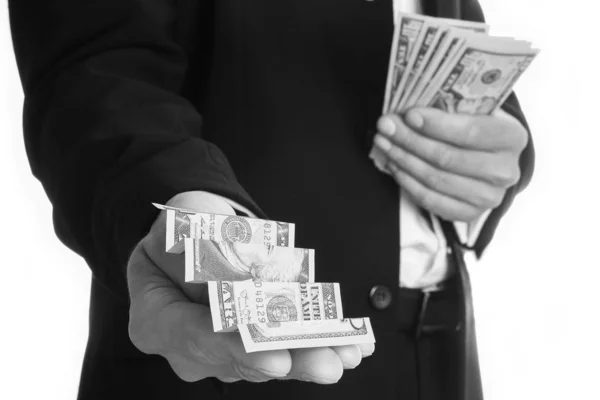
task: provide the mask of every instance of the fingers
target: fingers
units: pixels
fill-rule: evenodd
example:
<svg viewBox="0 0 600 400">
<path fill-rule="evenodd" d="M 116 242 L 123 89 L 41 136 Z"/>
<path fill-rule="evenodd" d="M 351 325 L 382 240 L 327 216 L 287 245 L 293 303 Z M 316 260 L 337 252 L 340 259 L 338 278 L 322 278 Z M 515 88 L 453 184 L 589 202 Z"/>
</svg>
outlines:
<svg viewBox="0 0 600 400">
<path fill-rule="evenodd" d="M 359 344 L 358 347 L 361 353 L 363 359 L 370 356 L 374 353 L 375 349 L 375 343 L 365 343 L 363 344 Z"/>
<path fill-rule="evenodd" d="M 348 345 L 344 346 L 335 346 L 330 348 L 338 355 L 344 369 L 354 369 L 359 365 L 362 360 L 363 356 L 360 349 L 357 345 Z"/>
<path fill-rule="evenodd" d="M 254 382 L 263 382 L 272 379 L 286 377 L 292 368 L 292 361 L 289 351 L 283 350 L 249 353 L 245 351 L 240 335 L 236 333 L 213 333 L 210 317 L 210 311 L 206 317 L 208 322 L 192 324 L 182 332 L 186 337 L 177 340 L 172 346 L 181 348 L 181 342 L 185 343 L 183 347 L 190 354 L 190 358 L 195 365 L 194 370 L 203 372 L 205 377 L 222 376 Z M 195 305 L 192 306 L 207 308 L 205 306 Z"/>
<path fill-rule="evenodd" d="M 241 380 L 241 378 L 228 377 L 222 376 L 218 376 L 217 379 L 225 383 L 231 383 L 236 382 Z"/>
<path fill-rule="evenodd" d="M 291 370 L 288 377 L 294 379 L 322 384 L 332 384 L 338 382 L 342 376 L 344 367 L 340 358 L 334 350 L 328 347 L 314 348 L 292 349 L 290 352 L 293 361 Z"/>
<path fill-rule="evenodd" d="M 426 187 L 406 172 L 400 169 L 394 163 L 389 163 L 388 166 L 392 172 L 393 177 L 397 182 L 408 194 L 413 199 L 415 203 L 427 210 L 443 218 L 448 220 L 470 222 L 479 217 L 484 211 L 470 204 L 447 196 L 434 191 Z"/>
<path fill-rule="evenodd" d="M 432 139 L 445 142 L 461 148 L 492 152 L 514 149 L 520 151 L 525 147 L 527 140 L 527 133 L 524 127 L 512 116 L 484 115 L 451 114 L 437 109 L 429 108 L 413 108 L 406 112 L 404 119 L 408 126 L 415 130 Z"/>
<path fill-rule="evenodd" d="M 493 185 L 483 181 L 451 173 L 437 168 L 424 161 L 418 157 L 408 152 L 403 148 L 389 145 L 388 155 L 390 156 L 389 163 L 394 163 L 400 170 L 404 171 L 417 180 L 424 186 L 431 190 L 463 202 L 468 203 L 478 208 L 483 210 L 496 207 L 501 203 L 504 195 L 504 188 Z M 383 138 L 381 140 L 387 140 Z"/>
<path fill-rule="evenodd" d="M 207 371 L 207 366 L 198 364 L 196 360 L 189 356 L 189 354 L 185 354 L 173 351 L 167 353 L 161 354 L 168 362 L 171 368 L 179 378 L 187 382 L 195 382 L 211 376 Z M 215 365 L 210 368 L 210 372 L 217 376 L 227 377 L 231 379 L 242 379 L 240 378 L 230 377 L 231 369 L 226 365 Z"/>
<path fill-rule="evenodd" d="M 236 374 L 231 376 L 238 376 L 246 380 L 251 380 L 250 378 L 254 377 L 258 379 L 266 379 L 283 378 L 289 374 L 292 368 L 292 358 L 288 350 L 278 350 L 247 353 L 244 348 L 239 333 L 216 333 L 217 337 L 225 336 L 232 358 L 231 365 L 232 369 Z"/>
<path fill-rule="evenodd" d="M 428 163 L 439 170 L 479 180 L 485 181 L 497 186 L 507 187 L 515 183 L 519 176 L 519 169 L 514 154 L 506 152 L 493 153 L 460 148 L 438 140 L 432 139 L 411 129 L 396 115 L 388 115 L 380 119 L 378 127 L 383 134 L 375 136 L 375 145 L 388 157 L 394 157 L 390 152 L 394 147 L 398 147 Z"/>
<path fill-rule="evenodd" d="M 230 363 L 220 361 L 221 357 L 214 357 L 210 355 L 210 349 L 203 347 L 198 347 L 197 342 L 191 341 L 188 354 L 174 351 L 169 353 L 163 354 L 176 374 L 182 379 L 189 382 L 197 381 L 209 377 L 216 377 L 225 382 L 231 382 L 242 380 L 253 382 L 264 382 L 283 376 L 280 374 L 274 375 L 267 373 L 254 365 L 245 363 L 240 360 L 236 360 L 233 354 Z M 221 334 L 224 336 L 239 336 L 234 334 Z M 271 354 L 270 356 L 277 358 L 277 354 Z M 207 362 L 207 356 L 212 359 Z"/>
</svg>

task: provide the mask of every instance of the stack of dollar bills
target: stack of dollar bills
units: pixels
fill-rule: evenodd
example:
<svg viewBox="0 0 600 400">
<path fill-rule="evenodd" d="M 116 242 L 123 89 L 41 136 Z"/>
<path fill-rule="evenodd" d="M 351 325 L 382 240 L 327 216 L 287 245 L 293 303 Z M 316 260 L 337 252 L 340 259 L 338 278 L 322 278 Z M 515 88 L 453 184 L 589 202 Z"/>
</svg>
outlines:
<svg viewBox="0 0 600 400">
<path fill-rule="evenodd" d="M 515 83 L 540 51 L 532 47 L 530 42 L 507 37 L 495 37 L 488 34 L 489 26 L 484 23 L 429 17 L 415 14 L 399 13 L 395 17 L 395 25 L 382 113 L 396 113 L 400 114 L 413 107 L 432 107 L 451 113 L 482 114 L 491 114 L 498 109 L 510 94 Z M 383 170 L 385 162 L 379 150 L 374 148 L 370 155 L 378 167 Z"/>
<path fill-rule="evenodd" d="M 369 318 L 344 318 L 339 283 L 315 283 L 314 249 L 294 248 L 295 224 L 237 216 L 204 213 L 154 204 L 160 209 L 166 211 L 166 251 L 172 253 L 185 253 L 185 281 L 191 283 L 208 283 L 210 308 L 215 332 L 239 332 L 247 352 L 310 347 L 334 346 L 375 342 Z"/>
</svg>

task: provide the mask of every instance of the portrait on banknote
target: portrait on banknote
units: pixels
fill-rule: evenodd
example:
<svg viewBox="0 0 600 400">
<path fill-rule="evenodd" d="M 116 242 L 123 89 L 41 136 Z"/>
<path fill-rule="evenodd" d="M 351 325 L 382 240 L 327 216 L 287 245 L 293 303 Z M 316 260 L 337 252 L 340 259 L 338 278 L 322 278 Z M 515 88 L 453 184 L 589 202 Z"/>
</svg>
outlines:
<svg viewBox="0 0 600 400">
<path fill-rule="evenodd" d="M 241 281 L 246 280 L 306 282 L 311 278 L 314 270 L 314 254 L 312 250 L 307 249 L 273 246 L 226 241 L 217 242 L 208 240 L 186 239 L 186 257 L 189 262 L 186 263 L 186 277 L 190 276 L 190 281 L 204 282 L 214 280 L 222 280 Z"/>
</svg>

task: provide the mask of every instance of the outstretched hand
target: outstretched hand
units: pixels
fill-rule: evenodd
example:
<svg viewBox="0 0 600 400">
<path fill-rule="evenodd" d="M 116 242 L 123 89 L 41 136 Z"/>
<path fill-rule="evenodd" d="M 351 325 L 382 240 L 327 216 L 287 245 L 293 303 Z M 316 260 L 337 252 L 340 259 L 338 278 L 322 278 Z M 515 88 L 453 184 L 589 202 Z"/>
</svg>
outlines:
<svg viewBox="0 0 600 400">
<path fill-rule="evenodd" d="M 127 276 L 131 300 L 129 334 L 134 345 L 144 353 L 161 355 L 166 358 L 175 373 L 185 381 L 196 381 L 213 376 L 225 382 L 242 380 L 261 382 L 273 379 L 294 379 L 324 384 L 336 383 L 341 377 L 344 369 L 355 368 L 363 357 L 373 354 L 375 344 L 367 344 L 333 347 L 267 351 L 251 353 L 245 352 L 239 333 L 214 333 L 208 300 L 207 285 L 201 284 L 184 283 L 184 255 L 165 253 L 165 233 L 166 218 L 164 210 L 157 219 L 148 234 L 135 248 L 128 263 Z M 233 208 L 219 197 L 206 192 L 187 192 L 175 196 L 166 205 L 211 213 L 235 215 Z"/>
</svg>

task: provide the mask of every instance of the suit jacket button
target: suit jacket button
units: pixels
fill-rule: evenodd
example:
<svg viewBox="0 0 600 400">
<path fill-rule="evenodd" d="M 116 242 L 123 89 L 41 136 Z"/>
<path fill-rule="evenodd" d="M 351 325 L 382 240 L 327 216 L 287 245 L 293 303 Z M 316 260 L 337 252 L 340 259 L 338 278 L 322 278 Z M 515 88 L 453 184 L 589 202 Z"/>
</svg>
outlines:
<svg viewBox="0 0 600 400">
<path fill-rule="evenodd" d="M 392 294 L 391 289 L 384 285 L 375 285 L 371 290 L 369 296 L 372 305 L 375 309 L 379 310 L 383 310 L 389 307 L 391 303 L 392 299 Z"/>
</svg>

